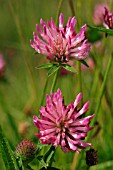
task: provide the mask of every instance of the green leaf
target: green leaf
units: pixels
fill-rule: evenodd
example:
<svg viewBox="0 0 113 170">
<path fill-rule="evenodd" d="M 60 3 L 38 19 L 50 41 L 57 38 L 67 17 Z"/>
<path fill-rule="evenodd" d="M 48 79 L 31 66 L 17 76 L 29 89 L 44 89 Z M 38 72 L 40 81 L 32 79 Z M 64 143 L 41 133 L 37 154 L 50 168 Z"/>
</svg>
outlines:
<svg viewBox="0 0 113 170">
<path fill-rule="evenodd" d="M 62 64 L 63 68 L 64 68 L 69 71 L 76 73 L 77 73 L 77 69 L 76 71 L 74 68 L 67 64 Z"/>
<path fill-rule="evenodd" d="M 52 75 L 53 73 L 57 71 L 60 67 L 59 65 L 54 64 L 50 69 L 48 72 L 48 76 Z"/>
<path fill-rule="evenodd" d="M 90 29 L 93 29 L 98 31 L 107 33 L 109 35 L 113 35 L 113 30 L 109 29 L 101 28 L 103 27 L 98 27 L 87 25 Z"/>
<path fill-rule="evenodd" d="M 102 39 L 103 36 L 102 35 L 100 32 L 94 29 L 90 29 L 89 31 L 88 29 L 87 37 L 89 42 L 94 43 Z"/>
<path fill-rule="evenodd" d="M 79 60 L 79 62 L 80 62 L 86 66 L 87 67 L 89 67 L 85 60 Z"/>
<path fill-rule="evenodd" d="M 36 69 L 49 68 L 53 66 L 53 64 L 51 63 L 47 63 L 49 64 L 46 64 L 35 67 Z"/>
<path fill-rule="evenodd" d="M 47 164 L 44 162 L 43 157 L 44 156 L 38 156 L 37 159 L 43 167 L 47 168 Z"/>
<path fill-rule="evenodd" d="M 26 167 L 26 170 L 33 170 L 28 164 Z"/>
<path fill-rule="evenodd" d="M 55 154 L 56 148 L 53 146 L 50 147 L 50 148 L 46 153 L 43 158 L 44 159 L 44 163 L 45 161 L 48 165 L 49 163 L 52 159 L 54 156 L 54 152 Z"/>
<path fill-rule="evenodd" d="M 0 128 L 0 149 L 4 163 L 7 170 L 19 170 L 19 168 L 18 168 L 16 160 L 13 154 L 8 142 L 3 133 L 2 130 L 1 125 Z"/>
</svg>

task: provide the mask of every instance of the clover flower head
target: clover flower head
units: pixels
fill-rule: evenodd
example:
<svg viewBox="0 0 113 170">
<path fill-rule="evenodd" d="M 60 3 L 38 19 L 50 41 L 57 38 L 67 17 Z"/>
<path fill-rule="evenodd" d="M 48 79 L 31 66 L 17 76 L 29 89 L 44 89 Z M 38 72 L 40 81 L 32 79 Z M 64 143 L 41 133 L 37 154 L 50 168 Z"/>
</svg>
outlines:
<svg viewBox="0 0 113 170">
<path fill-rule="evenodd" d="M 64 18 L 62 12 L 59 17 L 59 27 L 56 26 L 53 19 L 51 17 L 51 21 L 45 22 L 41 19 L 40 21 L 41 27 L 41 29 L 38 24 L 36 24 L 36 28 L 38 32 L 38 34 L 37 35 L 34 31 L 34 41 L 30 40 L 30 43 L 33 48 L 39 53 L 45 55 L 46 55 L 49 60 L 62 63 L 65 62 L 69 61 L 71 59 L 83 60 L 84 59 L 88 56 L 90 49 L 91 46 L 85 38 L 85 35 L 86 25 L 83 26 L 78 34 L 77 34 L 75 30 L 76 20 L 75 16 L 71 18 L 69 18 L 67 23 L 65 27 L 64 24 Z"/>
<path fill-rule="evenodd" d="M 93 20 L 94 24 L 97 25 L 102 25 L 103 24 L 105 9 L 105 7 L 109 9 L 108 5 L 105 3 L 100 3 L 96 5 L 94 9 Z"/>
<path fill-rule="evenodd" d="M 75 151 L 80 152 L 79 149 L 83 149 L 91 145 L 90 143 L 86 143 L 82 140 L 87 136 L 87 132 L 91 130 L 92 128 L 93 127 L 89 127 L 90 120 L 95 116 L 94 114 L 83 118 L 81 116 L 88 111 L 89 102 L 86 102 L 81 109 L 77 107 L 80 102 L 82 97 L 81 93 L 78 94 L 74 102 L 66 106 L 63 99 L 62 92 L 58 88 L 57 92 L 53 93 L 49 96 L 48 94 L 46 97 L 46 105 L 44 108 L 43 105 L 40 109 L 40 119 L 36 116 L 33 117 L 33 119 L 34 125 L 41 131 L 38 133 L 36 133 L 36 135 L 40 140 L 42 144 L 51 144 L 56 147 L 61 144 L 61 147 L 64 152 Z"/>
<path fill-rule="evenodd" d="M 104 24 L 105 28 L 109 29 L 113 29 L 113 13 L 110 13 L 108 9 L 105 7 L 104 21 L 103 26 Z"/>
</svg>

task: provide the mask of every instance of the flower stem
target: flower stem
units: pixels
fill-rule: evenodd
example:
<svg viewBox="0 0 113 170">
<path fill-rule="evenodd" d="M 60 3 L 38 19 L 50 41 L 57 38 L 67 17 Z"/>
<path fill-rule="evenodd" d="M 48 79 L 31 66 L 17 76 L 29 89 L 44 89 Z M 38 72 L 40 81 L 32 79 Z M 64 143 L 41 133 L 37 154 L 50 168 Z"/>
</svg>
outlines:
<svg viewBox="0 0 113 170">
<path fill-rule="evenodd" d="M 99 96 L 96 109 L 95 112 L 96 115 L 93 120 L 92 123 L 94 126 L 94 123 L 97 118 L 98 117 L 101 104 L 102 99 L 105 89 L 107 82 L 107 80 L 109 73 L 112 62 L 113 54 L 113 52 L 111 56 L 109 59 L 105 73 L 103 82 L 102 86 L 100 90 Z"/>
<path fill-rule="evenodd" d="M 91 125 L 94 125 L 95 121 L 97 118 L 98 117 L 101 104 L 102 99 L 105 89 L 107 81 L 107 80 L 109 73 L 112 62 L 113 54 L 113 52 L 111 56 L 109 59 L 106 70 L 104 76 L 104 78 L 102 86 L 100 89 L 101 89 L 99 95 L 98 101 L 97 104 L 98 102 L 95 112 L 96 116 L 92 119 Z M 81 161 L 82 161 L 83 157 L 83 155 L 82 153 L 78 160 L 76 168 L 77 170 L 79 166 Z M 91 137 L 92 135 L 92 133 L 90 130 L 87 140 L 88 142 Z"/>
<path fill-rule="evenodd" d="M 72 16 L 75 16 L 75 12 L 74 7 L 73 0 L 68 0 L 72 14 Z"/>
<path fill-rule="evenodd" d="M 53 92 L 54 92 L 57 80 L 60 68 L 60 66 L 55 73 L 52 85 L 51 90 Z"/>
<path fill-rule="evenodd" d="M 82 94 L 83 96 L 82 89 L 82 81 L 81 68 L 81 64 L 82 63 L 78 62 L 78 74 L 79 78 L 78 76 L 79 80 L 79 90 Z M 75 153 L 72 163 L 72 165 L 71 170 L 74 170 L 76 168 L 78 160 L 78 155 L 79 154 Z M 74 7 L 73 0 L 68 0 L 71 11 L 73 16 L 75 16 L 75 12 Z M 81 105 L 83 104 L 83 98 L 82 96 Z"/>
<path fill-rule="evenodd" d="M 79 80 L 79 91 L 82 93 L 82 79 L 81 68 L 81 64 L 82 63 L 78 62 L 78 72 L 79 78 L 78 76 Z M 74 7 L 73 0 L 68 0 L 71 11 L 73 16 L 75 16 L 75 11 Z M 82 96 L 81 105 L 83 104 L 83 98 Z M 82 94 L 82 95 L 83 95 L 84 94 Z"/>
<path fill-rule="evenodd" d="M 78 77 L 79 81 L 78 79 L 79 83 L 79 90 L 82 94 L 81 106 L 82 104 L 83 106 L 83 95 L 82 91 L 83 93 L 82 86 L 82 75 L 81 68 L 81 64 L 82 63 L 78 62 Z"/>
<path fill-rule="evenodd" d="M 58 19 L 60 12 L 63 1 L 64 0 L 60 0 L 58 6 L 56 17 L 55 23 L 56 23 L 57 26 L 58 24 Z"/>
<path fill-rule="evenodd" d="M 45 84 L 45 86 L 43 92 L 42 98 L 40 106 L 44 104 L 44 101 L 45 97 L 44 99 L 45 96 L 48 83 L 49 77 L 47 77 Z M 60 0 L 57 11 L 56 18 L 56 22 L 55 22 L 57 26 L 58 22 L 58 19 L 60 11 L 63 1 L 64 0 Z M 52 86 L 51 90 L 54 91 L 55 86 L 57 79 L 56 75 L 57 77 L 58 75 L 57 76 L 58 72 L 57 72 L 56 72 Z M 60 69 L 56 70 L 58 71 Z M 56 80 L 55 81 L 55 79 L 56 79 Z"/>
</svg>

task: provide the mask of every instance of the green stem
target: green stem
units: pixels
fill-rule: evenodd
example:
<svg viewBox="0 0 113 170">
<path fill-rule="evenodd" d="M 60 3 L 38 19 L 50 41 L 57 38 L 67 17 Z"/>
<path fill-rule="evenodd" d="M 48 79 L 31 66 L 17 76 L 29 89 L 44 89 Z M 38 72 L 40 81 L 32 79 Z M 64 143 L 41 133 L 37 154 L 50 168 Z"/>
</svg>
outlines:
<svg viewBox="0 0 113 170">
<path fill-rule="evenodd" d="M 79 90 L 82 94 L 81 106 L 82 104 L 83 106 L 83 96 L 82 83 L 82 75 L 81 68 L 81 64 L 78 60 L 78 76 L 79 86 Z"/>
<path fill-rule="evenodd" d="M 91 124 L 93 127 L 95 123 L 95 122 L 98 117 L 101 105 L 102 98 L 104 94 L 107 82 L 107 80 L 109 73 L 112 62 L 113 54 L 113 52 L 111 56 L 109 59 L 106 70 L 104 76 L 103 83 L 100 89 L 99 97 L 98 98 L 97 102 L 97 106 L 95 110 L 95 117 L 92 119 Z M 87 136 L 87 141 L 89 141 L 92 135 L 92 133 L 90 130 L 88 137 Z"/>
<path fill-rule="evenodd" d="M 79 83 L 79 90 L 82 94 L 83 96 L 82 89 L 82 79 L 81 68 L 81 64 L 82 63 L 78 62 L 78 77 L 79 81 L 78 79 Z M 68 0 L 71 11 L 73 16 L 75 16 L 75 12 L 74 7 L 73 0 Z M 74 156 L 72 164 L 73 168 L 71 169 L 75 169 L 76 167 L 76 163 L 78 159 L 78 156 L 77 159 L 75 159 L 77 155 L 76 154 L 75 152 L 75 156 Z M 83 104 L 83 98 L 82 96 L 81 105 Z"/>
<path fill-rule="evenodd" d="M 60 0 L 58 6 L 58 8 L 56 16 L 56 20 L 55 21 L 56 25 L 58 25 L 58 20 L 61 8 L 63 1 L 64 0 Z"/>
<path fill-rule="evenodd" d="M 98 59 L 100 60 L 96 60 L 97 58 L 97 54 L 96 53 L 92 53 L 93 58 L 96 66 L 98 69 L 96 69 L 96 71 L 97 77 L 95 82 L 95 79 L 93 80 L 94 84 L 93 82 L 92 85 L 92 90 L 94 86 L 95 91 L 94 89 L 93 95 L 91 92 L 91 94 L 93 97 L 96 92 L 97 90 L 98 78 L 100 82 L 102 85 L 103 79 L 104 81 L 104 76 L 102 72 L 102 63 L 99 56 Z M 112 117 L 112 110 L 113 112 L 112 107 L 112 100 L 111 102 L 110 97 L 108 91 L 107 84 L 105 87 L 105 92 L 104 93 L 106 102 L 109 108 L 111 115 Z M 90 108 L 92 108 L 91 104 L 90 103 Z M 92 103 L 93 105 L 93 101 L 92 99 Z M 96 85 L 95 83 L 96 82 Z"/>
<path fill-rule="evenodd" d="M 74 7 L 73 0 L 68 0 L 72 14 L 72 16 L 75 16 L 75 12 Z"/>
<path fill-rule="evenodd" d="M 82 93 L 82 77 L 81 68 L 81 64 L 82 63 L 78 62 L 78 72 L 79 78 L 78 76 L 79 80 L 79 91 Z M 71 11 L 73 16 L 75 16 L 75 12 L 74 7 L 73 0 L 68 0 Z M 82 96 L 81 105 L 83 104 L 83 98 Z M 82 94 L 82 95 L 83 95 L 84 94 Z"/>
<path fill-rule="evenodd" d="M 96 110 L 95 111 L 95 115 L 97 115 L 93 118 L 92 123 L 94 126 L 94 123 L 97 118 L 98 117 L 101 104 L 102 99 L 105 89 L 107 81 L 108 75 L 110 74 L 108 74 L 110 70 L 111 64 L 112 64 L 113 52 L 111 56 L 109 59 L 105 73 L 103 83 L 101 88 L 100 91 L 98 100 Z"/>
<path fill-rule="evenodd" d="M 40 106 L 44 104 L 44 96 L 45 96 L 48 83 L 49 77 L 47 77 L 47 78 L 43 92 L 41 103 L 41 105 Z M 60 12 L 63 1 L 64 0 L 60 0 L 58 7 L 56 18 L 56 22 L 55 22 L 57 26 L 58 22 L 58 19 Z M 55 86 L 57 79 L 56 75 L 57 76 L 58 76 L 57 73 L 58 75 L 58 70 L 60 69 L 58 69 L 55 75 L 54 79 L 51 90 L 54 91 Z M 56 79 L 56 80 L 55 81 L 55 79 Z"/>
<path fill-rule="evenodd" d="M 57 71 L 55 73 L 52 85 L 51 90 L 53 92 L 54 92 L 57 80 L 60 68 L 60 66 Z"/>
<path fill-rule="evenodd" d="M 101 89 L 100 92 L 98 100 L 97 104 L 98 102 L 95 112 L 96 116 L 94 117 L 91 123 L 93 126 L 95 122 L 95 121 L 97 118 L 98 117 L 101 104 L 102 97 L 104 93 L 105 88 L 107 81 L 108 75 L 110 74 L 108 74 L 110 70 L 111 64 L 112 64 L 113 52 L 111 56 L 109 59 L 108 63 L 104 77 L 103 83 L 101 88 L 99 89 Z M 81 168 L 79 167 L 81 160 L 82 162 L 83 156 L 83 155 L 82 153 L 78 160 L 77 167 L 76 169 L 78 169 L 78 167 Z M 90 130 L 87 140 L 88 142 L 91 137 L 92 135 L 92 133 Z"/>
</svg>

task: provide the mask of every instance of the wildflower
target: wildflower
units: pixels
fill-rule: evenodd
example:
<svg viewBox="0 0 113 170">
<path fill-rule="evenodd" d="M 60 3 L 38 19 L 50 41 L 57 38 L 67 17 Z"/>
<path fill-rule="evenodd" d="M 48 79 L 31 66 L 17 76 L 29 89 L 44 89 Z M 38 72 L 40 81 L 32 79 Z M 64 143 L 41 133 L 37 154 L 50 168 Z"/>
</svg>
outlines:
<svg viewBox="0 0 113 170">
<path fill-rule="evenodd" d="M 104 23 L 103 23 L 106 28 L 109 29 L 113 29 L 113 13 L 110 13 L 108 9 L 105 7 L 104 21 Z"/>
<path fill-rule="evenodd" d="M 34 158 L 36 154 L 36 146 L 29 140 L 25 139 L 17 145 L 16 150 L 16 154 L 17 158 L 21 158 L 24 163 L 28 163 L 32 161 Z"/>
<path fill-rule="evenodd" d="M 81 93 L 78 94 L 74 102 L 68 105 L 64 105 L 63 97 L 61 92 L 59 88 L 56 93 L 52 93 L 51 96 L 47 95 L 46 98 L 46 105 L 44 108 L 43 105 L 40 109 L 40 119 L 36 116 L 33 117 L 33 121 L 35 126 L 41 131 L 35 135 L 41 140 L 42 144 L 51 144 L 56 147 L 61 144 L 61 147 L 64 152 L 75 151 L 79 152 L 78 148 L 83 149 L 91 145 L 90 143 L 86 143 L 82 140 L 87 136 L 87 132 L 93 128 L 89 127 L 90 119 L 94 118 L 94 114 L 90 116 L 84 117 L 86 118 L 81 118 L 82 115 L 87 112 L 89 104 L 89 102 L 86 102 L 81 109 L 77 108 L 77 106 L 80 102 L 82 95 Z"/>
<path fill-rule="evenodd" d="M 0 77 L 1 79 L 4 75 L 5 70 L 6 66 L 6 63 L 4 59 L 2 54 L 0 54 Z"/>
<path fill-rule="evenodd" d="M 59 19 L 59 27 L 56 27 L 56 26 L 53 19 L 50 20 L 52 21 L 44 22 L 41 18 L 40 22 L 42 29 L 36 23 L 36 28 L 38 32 L 39 36 L 34 32 L 34 41 L 30 40 L 30 43 L 33 48 L 39 53 L 47 56 L 47 60 L 48 59 L 54 62 L 64 63 L 69 61 L 71 59 L 83 60 L 87 57 L 90 50 L 91 45 L 89 44 L 85 38 L 85 35 L 86 25 L 83 26 L 78 34 L 77 34 L 75 30 L 76 20 L 75 15 L 73 18 L 69 18 L 67 23 L 65 27 L 63 24 L 64 22 L 64 18 L 62 13 L 61 12 Z"/>
<path fill-rule="evenodd" d="M 105 9 L 105 7 L 108 8 L 108 5 L 104 3 L 99 3 L 101 4 L 97 4 L 95 7 L 93 17 L 93 21 L 95 25 L 102 25 L 103 24 Z"/>
</svg>

